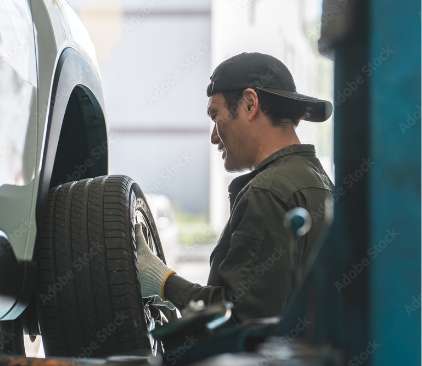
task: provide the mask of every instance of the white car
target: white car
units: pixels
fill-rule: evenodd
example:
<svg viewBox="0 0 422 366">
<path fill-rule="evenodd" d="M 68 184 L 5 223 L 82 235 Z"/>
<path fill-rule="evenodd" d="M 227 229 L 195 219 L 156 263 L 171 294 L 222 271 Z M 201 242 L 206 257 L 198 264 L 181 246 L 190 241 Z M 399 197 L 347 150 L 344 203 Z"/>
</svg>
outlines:
<svg viewBox="0 0 422 366">
<path fill-rule="evenodd" d="M 146 240 L 159 257 L 164 258 L 154 220 L 139 186 L 130 178 L 123 176 L 108 176 L 108 154 L 105 110 L 100 75 L 93 45 L 85 28 L 65 0 L 0 0 L 0 337 L 0 353 L 24 354 L 23 333 L 33 342 L 38 342 L 41 334 L 47 356 L 96 357 L 123 354 L 137 355 L 151 353 L 151 343 L 145 332 L 153 327 L 154 321 L 161 321 L 161 313 L 141 298 L 136 261 L 137 252 L 133 225 L 140 223 Z M 160 345 L 153 343 L 153 352 Z M 167 318 L 175 315 L 167 312 Z"/>
</svg>

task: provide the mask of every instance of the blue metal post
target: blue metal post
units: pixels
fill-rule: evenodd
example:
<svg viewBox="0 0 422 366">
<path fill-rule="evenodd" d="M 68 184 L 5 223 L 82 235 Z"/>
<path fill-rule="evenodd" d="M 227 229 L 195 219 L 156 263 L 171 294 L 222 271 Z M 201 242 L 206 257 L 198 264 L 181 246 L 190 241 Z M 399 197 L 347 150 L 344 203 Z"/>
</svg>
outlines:
<svg viewBox="0 0 422 366">
<path fill-rule="evenodd" d="M 370 174 L 370 242 L 375 253 L 370 269 L 370 335 L 381 345 L 378 351 L 373 354 L 373 365 L 421 365 L 421 185 L 421 1 L 411 0 L 399 2 L 392 0 L 372 0 L 370 16 L 370 60 L 374 70 L 370 84 L 371 104 L 370 108 L 371 130 L 371 155 L 376 162 Z"/>
</svg>

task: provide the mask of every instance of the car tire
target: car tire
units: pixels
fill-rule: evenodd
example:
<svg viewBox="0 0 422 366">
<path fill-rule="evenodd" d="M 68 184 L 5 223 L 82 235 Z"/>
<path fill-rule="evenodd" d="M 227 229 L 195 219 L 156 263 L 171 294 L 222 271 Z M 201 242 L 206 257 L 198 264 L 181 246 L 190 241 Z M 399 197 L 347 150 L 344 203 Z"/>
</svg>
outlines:
<svg viewBox="0 0 422 366">
<path fill-rule="evenodd" d="M 64 184 L 50 190 L 41 229 L 38 234 L 37 245 L 38 285 L 38 303 L 41 332 L 46 356 L 76 357 L 81 360 L 90 357 L 106 357 L 112 355 L 146 355 L 151 353 L 152 343 L 146 332 L 150 329 L 148 319 L 152 313 L 148 309 L 147 299 L 142 300 L 136 260 L 137 254 L 134 225 L 140 222 L 145 239 L 157 256 L 165 260 L 157 230 L 145 198 L 139 186 L 127 176 L 104 176 Z"/>
</svg>

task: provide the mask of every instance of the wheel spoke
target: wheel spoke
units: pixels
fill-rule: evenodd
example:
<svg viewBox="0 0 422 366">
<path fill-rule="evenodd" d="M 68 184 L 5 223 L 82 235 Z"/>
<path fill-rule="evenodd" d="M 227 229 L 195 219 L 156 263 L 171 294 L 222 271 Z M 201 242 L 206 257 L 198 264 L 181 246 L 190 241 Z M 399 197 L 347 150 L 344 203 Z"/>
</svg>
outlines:
<svg viewBox="0 0 422 366">
<path fill-rule="evenodd" d="M 141 207 L 137 207 L 135 216 L 136 222 L 141 225 L 141 232 L 143 236 L 145 241 L 154 254 L 158 256 L 157 244 L 155 242 L 153 233 L 149 226 L 149 222 L 146 216 Z M 160 310 L 158 318 L 153 318 L 149 305 L 153 302 L 151 297 L 145 304 L 144 308 L 145 318 L 148 330 L 150 332 L 154 329 L 156 324 L 161 324 L 163 316 L 165 318 L 164 314 Z M 152 353 L 155 357 L 160 346 L 161 352 L 163 349 L 163 345 L 159 342 L 154 339 L 151 334 L 147 334 L 150 340 Z"/>
</svg>

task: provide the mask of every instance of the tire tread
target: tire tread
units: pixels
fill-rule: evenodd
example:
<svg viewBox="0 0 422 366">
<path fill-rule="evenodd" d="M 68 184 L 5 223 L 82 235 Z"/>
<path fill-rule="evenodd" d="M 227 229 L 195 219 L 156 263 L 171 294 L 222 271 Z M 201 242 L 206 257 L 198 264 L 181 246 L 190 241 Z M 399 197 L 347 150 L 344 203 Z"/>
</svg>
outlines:
<svg viewBox="0 0 422 366">
<path fill-rule="evenodd" d="M 41 327 L 46 356 L 79 357 L 86 348 L 90 349 L 90 357 L 103 357 L 120 354 L 145 354 L 150 348 L 149 339 L 145 336 L 146 328 L 143 306 L 137 275 L 136 260 L 132 241 L 133 229 L 130 219 L 130 197 L 134 183 L 130 178 L 123 176 L 104 176 L 65 184 L 50 190 L 42 223 L 38 236 L 38 290 L 40 299 Z M 119 315 L 124 318 L 120 326 L 113 325 Z M 108 334 L 105 338 L 100 336 L 104 328 L 108 329 Z M 60 278 L 67 280 L 65 284 L 60 284 Z M 97 344 L 98 348 L 91 347 L 92 341 Z"/>
</svg>

